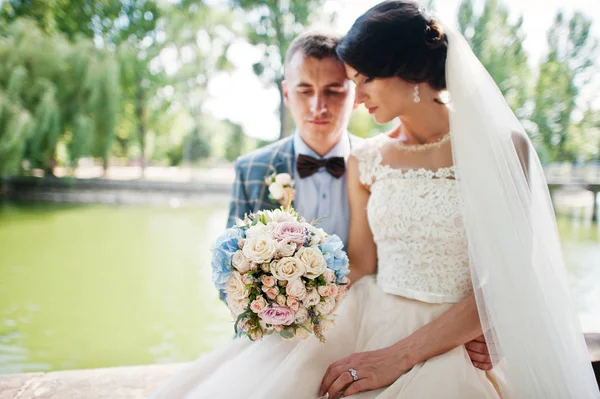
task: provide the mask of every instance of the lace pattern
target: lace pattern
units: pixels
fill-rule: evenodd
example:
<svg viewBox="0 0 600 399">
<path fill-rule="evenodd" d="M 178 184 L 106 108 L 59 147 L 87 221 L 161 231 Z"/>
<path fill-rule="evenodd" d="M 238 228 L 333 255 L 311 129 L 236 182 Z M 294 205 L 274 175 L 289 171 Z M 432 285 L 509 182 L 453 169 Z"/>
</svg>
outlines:
<svg viewBox="0 0 600 399">
<path fill-rule="evenodd" d="M 383 165 L 379 147 L 387 137 L 383 135 L 365 141 L 362 146 L 354 151 L 359 163 L 360 181 L 371 186 L 371 194 L 367 208 L 368 219 L 378 251 L 378 263 L 377 282 L 385 292 L 428 302 L 457 302 L 472 291 L 470 275 L 467 241 L 460 211 L 461 203 L 453 166 L 435 171 L 424 169 L 402 170 Z"/>
</svg>

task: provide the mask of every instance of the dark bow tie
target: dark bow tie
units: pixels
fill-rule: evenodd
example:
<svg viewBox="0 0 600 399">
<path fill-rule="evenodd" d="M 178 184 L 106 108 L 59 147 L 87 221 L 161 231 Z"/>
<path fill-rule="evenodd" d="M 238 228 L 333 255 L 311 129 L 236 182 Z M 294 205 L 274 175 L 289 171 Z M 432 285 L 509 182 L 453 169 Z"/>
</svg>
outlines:
<svg viewBox="0 0 600 399">
<path fill-rule="evenodd" d="M 332 157 L 324 159 L 317 159 L 310 156 L 300 154 L 297 159 L 296 167 L 300 177 L 304 178 L 312 175 L 318 171 L 322 167 L 326 168 L 327 172 L 336 178 L 340 178 L 345 172 L 345 161 L 343 157 Z"/>
</svg>

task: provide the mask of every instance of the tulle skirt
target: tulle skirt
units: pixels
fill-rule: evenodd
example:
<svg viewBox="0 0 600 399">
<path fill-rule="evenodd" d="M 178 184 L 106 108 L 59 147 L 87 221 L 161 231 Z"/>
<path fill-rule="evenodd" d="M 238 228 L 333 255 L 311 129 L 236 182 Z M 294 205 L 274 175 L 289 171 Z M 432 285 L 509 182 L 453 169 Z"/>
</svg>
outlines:
<svg viewBox="0 0 600 399">
<path fill-rule="evenodd" d="M 305 399 L 316 399 L 322 378 L 330 364 L 354 353 L 375 350 L 390 346 L 436 318 L 449 309 L 453 304 L 431 304 L 384 293 L 375 282 L 374 277 L 370 276 L 362 279 L 354 285 L 338 310 L 335 325 L 325 333 L 327 341 L 323 344 L 313 337 L 303 340 L 284 341 L 277 333 L 252 343 L 246 338 L 237 339 L 201 357 L 167 382 L 152 395 L 151 399 L 191 399 L 208 398 L 231 399 L 277 399 L 282 398 Z M 464 347 L 460 346 L 446 353 L 419 364 L 386 388 L 357 394 L 352 398 L 367 399 L 385 399 L 392 398 L 413 399 L 436 398 L 501 398 L 503 377 L 497 370 L 487 372 L 474 368 Z"/>
</svg>

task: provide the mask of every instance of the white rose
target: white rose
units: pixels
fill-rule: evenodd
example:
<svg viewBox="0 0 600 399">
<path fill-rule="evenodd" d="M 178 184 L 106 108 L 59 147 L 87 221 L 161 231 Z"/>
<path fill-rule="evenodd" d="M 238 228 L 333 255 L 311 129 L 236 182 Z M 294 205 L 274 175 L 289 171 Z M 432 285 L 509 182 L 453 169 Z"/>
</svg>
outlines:
<svg viewBox="0 0 600 399">
<path fill-rule="evenodd" d="M 246 237 L 247 239 L 259 236 L 266 234 L 267 230 L 266 225 L 260 222 L 257 223 L 257 224 L 249 228 L 246 232 Z"/>
<path fill-rule="evenodd" d="M 296 323 L 303 324 L 309 320 L 309 314 L 306 308 L 302 307 L 301 306 L 295 314 L 295 319 Z"/>
<path fill-rule="evenodd" d="M 302 327 L 297 327 L 295 331 L 296 332 L 296 336 L 300 338 L 301 339 L 305 339 L 309 337 L 310 337 L 311 333 L 304 328 Z"/>
<path fill-rule="evenodd" d="M 315 307 L 315 311 L 320 314 L 323 315 L 327 315 L 331 313 L 334 310 L 336 303 L 335 299 L 328 297 L 323 301 L 319 302 Z"/>
<path fill-rule="evenodd" d="M 286 173 L 281 173 L 277 175 L 276 174 L 275 182 L 280 185 L 282 186 L 291 185 L 292 183 L 292 179 L 290 174 Z"/>
<path fill-rule="evenodd" d="M 249 296 L 250 292 L 246 285 L 243 281 L 240 273 L 234 270 L 226 283 L 226 291 L 227 295 L 233 299 L 238 300 L 243 300 Z"/>
<path fill-rule="evenodd" d="M 306 271 L 304 276 L 310 279 L 314 279 L 321 275 L 326 271 L 327 267 L 326 261 L 318 248 L 307 247 L 303 247 L 296 253 L 295 257 L 305 265 Z"/>
<path fill-rule="evenodd" d="M 246 298 L 243 300 L 239 301 L 227 295 L 226 302 L 229 308 L 236 317 L 240 314 L 244 312 L 247 308 L 249 304 L 249 300 L 250 299 Z"/>
<path fill-rule="evenodd" d="M 232 263 L 233 267 L 239 271 L 241 273 L 246 273 L 250 270 L 251 262 L 244 256 L 242 250 L 237 250 L 232 259 Z"/>
<path fill-rule="evenodd" d="M 305 285 L 302 281 L 300 278 L 292 280 L 287 284 L 286 291 L 287 294 L 296 298 L 300 300 L 302 300 L 306 297 L 307 293 L 307 291 Z"/>
<path fill-rule="evenodd" d="M 332 318 L 325 318 L 321 320 L 320 319 L 319 325 L 321 329 L 322 333 L 326 331 L 334 325 L 334 319 Z"/>
<path fill-rule="evenodd" d="M 303 304 L 307 307 L 313 306 L 318 304 L 319 303 L 321 298 L 316 289 L 315 288 L 311 288 L 308 292 L 306 296 L 303 300 Z"/>
<path fill-rule="evenodd" d="M 272 216 L 271 214 L 272 220 L 270 221 L 277 223 L 295 222 L 297 221 L 295 217 L 291 214 L 280 209 L 276 209 L 272 211 Z"/>
<path fill-rule="evenodd" d="M 297 244 L 294 242 L 290 242 L 280 241 L 282 242 L 278 242 L 278 252 L 279 256 L 284 257 L 288 257 L 293 256 L 297 248 Z"/>
<path fill-rule="evenodd" d="M 300 260 L 293 257 L 286 257 L 278 261 L 271 263 L 270 271 L 274 278 L 278 280 L 291 280 L 296 279 L 300 277 L 305 274 L 306 270 L 305 266 Z"/>
<path fill-rule="evenodd" d="M 315 246 L 320 244 L 322 240 L 326 237 L 326 233 L 324 231 L 309 223 L 303 223 L 304 226 L 309 232 L 311 239 L 309 243 L 309 246 Z"/>
<path fill-rule="evenodd" d="M 246 258 L 257 263 L 264 263 L 270 261 L 276 253 L 277 249 L 277 242 L 267 235 L 261 235 L 247 239 L 242 251 Z"/>
<path fill-rule="evenodd" d="M 269 191 L 272 197 L 276 200 L 280 200 L 284 195 L 284 189 L 280 184 L 276 183 L 272 183 L 269 187 Z"/>
</svg>

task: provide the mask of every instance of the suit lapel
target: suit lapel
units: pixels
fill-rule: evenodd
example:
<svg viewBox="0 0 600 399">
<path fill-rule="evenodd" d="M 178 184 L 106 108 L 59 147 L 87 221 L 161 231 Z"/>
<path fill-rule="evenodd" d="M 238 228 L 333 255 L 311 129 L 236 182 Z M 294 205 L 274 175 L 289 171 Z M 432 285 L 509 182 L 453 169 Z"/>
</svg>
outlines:
<svg viewBox="0 0 600 399">
<path fill-rule="evenodd" d="M 287 173 L 293 176 L 294 159 L 294 155 L 293 136 L 285 138 L 278 150 L 274 155 L 272 164 L 275 169 L 276 173 Z"/>
</svg>

